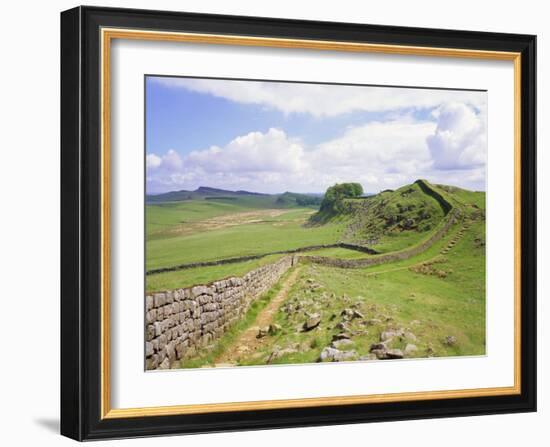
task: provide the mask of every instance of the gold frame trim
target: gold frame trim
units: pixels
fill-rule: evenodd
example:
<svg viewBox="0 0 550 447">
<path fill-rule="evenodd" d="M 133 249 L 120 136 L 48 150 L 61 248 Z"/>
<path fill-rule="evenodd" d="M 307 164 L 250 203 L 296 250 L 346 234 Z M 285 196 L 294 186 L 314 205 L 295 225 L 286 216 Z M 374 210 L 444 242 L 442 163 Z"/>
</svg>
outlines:
<svg viewBox="0 0 550 447">
<path fill-rule="evenodd" d="M 102 264 L 101 293 L 101 407 L 101 419 L 126 418 L 150 416 L 159 416 L 273 409 L 297 408 L 405 401 L 510 395 L 521 394 L 521 178 L 521 53 L 428 47 L 275 38 L 151 31 L 113 28 L 101 28 L 101 198 L 101 260 Z M 147 40 L 224 45 L 252 46 L 366 53 L 463 58 L 513 61 L 514 65 L 514 274 L 515 283 L 514 296 L 514 385 L 510 387 L 485 388 L 347 396 L 336 396 L 313 398 L 236 402 L 133 408 L 111 408 L 110 367 L 110 149 L 110 62 L 111 43 L 113 39 Z"/>
</svg>

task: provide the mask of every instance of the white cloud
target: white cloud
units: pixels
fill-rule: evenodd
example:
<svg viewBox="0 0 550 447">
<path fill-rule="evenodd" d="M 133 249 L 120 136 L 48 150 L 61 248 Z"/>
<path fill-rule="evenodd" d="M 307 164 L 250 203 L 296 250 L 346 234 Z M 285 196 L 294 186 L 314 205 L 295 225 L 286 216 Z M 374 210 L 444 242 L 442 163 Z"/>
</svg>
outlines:
<svg viewBox="0 0 550 447">
<path fill-rule="evenodd" d="M 253 132 L 235 138 L 223 147 L 213 146 L 203 150 L 192 151 L 183 158 L 178 158 L 179 169 L 164 170 L 165 161 L 175 159 L 177 154 L 172 151 L 161 157 L 154 154 L 156 158 L 162 159 L 161 169 L 147 169 L 148 186 L 151 190 L 186 189 L 193 189 L 201 185 L 232 189 L 251 189 L 257 191 L 265 191 L 278 192 L 291 182 L 293 187 L 305 186 L 311 180 L 306 177 L 311 170 L 304 149 L 298 140 L 290 138 L 280 129 L 271 128 L 266 132 Z"/>
<path fill-rule="evenodd" d="M 452 184 L 473 189 L 484 189 L 485 181 L 486 134 L 486 115 L 463 103 L 445 103 L 435 110 L 431 120 L 417 120 L 405 115 L 392 120 L 370 122 L 360 126 L 346 128 L 341 136 L 309 148 L 298 139 L 289 137 L 283 130 L 272 128 L 265 132 L 252 132 L 235 138 L 226 145 L 193 151 L 182 158 L 172 149 L 162 156 L 148 154 L 148 189 L 150 193 L 178 189 L 194 189 L 199 186 L 206 186 L 274 193 L 289 190 L 297 192 L 320 192 L 336 182 L 356 181 L 361 183 L 366 191 L 374 192 L 388 188 L 395 188 L 423 177 L 437 183 Z"/>
<path fill-rule="evenodd" d="M 162 157 L 162 167 L 163 167 L 169 170 L 174 171 L 181 169 L 183 165 L 182 159 L 181 159 L 179 154 L 175 150 L 171 149 Z"/>
<path fill-rule="evenodd" d="M 146 159 L 146 166 L 148 170 L 152 169 L 156 169 L 160 167 L 162 161 L 161 157 L 160 157 L 155 154 L 147 154 Z"/>
<path fill-rule="evenodd" d="M 438 121 L 437 128 L 434 135 L 430 135 L 427 140 L 429 149 L 434 162 L 434 167 L 442 170 L 465 169 L 479 167 L 485 165 L 487 140 L 486 135 L 486 121 L 484 112 L 477 113 L 470 107 L 462 103 L 449 103 L 442 106 L 435 111 Z"/>
<path fill-rule="evenodd" d="M 172 149 L 169 149 L 166 154 L 161 157 L 153 153 L 147 154 L 146 159 L 146 166 L 148 170 L 156 170 L 160 169 L 164 171 L 178 171 L 183 167 L 183 163 L 181 158 L 178 152 Z"/>
<path fill-rule="evenodd" d="M 206 150 L 191 152 L 186 158 L 186 163 L 190 168 L 199 167 L 206 172 L 235 173 L 298 172 L 303 168 L 303 149 L 297 140 L 290 139 L 283 130 L 271 128 L 266 133 L 258 132 L 252 132 L 246 135 L 237 137 L 223 148 L 213 146 Z"/>
<path fill-rule="evenodd" d="M 382 87 L 295 83 L 248 81 L 215 80 L 169 77 L 152 78 L 156 83 L 175 88 L 182 88 L 192 91 L 209 94 L 243 104 L 258 104 L 278 110 L 286 114 L 295 113 L 308 113 L 317 117 L 335 116 L 356 111 L 384 112 L 406 108 L 432 108 L 448 102 L 461 101 L 481 109 L 485 101 L 485 94 L 478 92 L 443 90 L 430 90 L 428 95 L 424 89 L 390 87 L 391 90 Z"/>
</svg>

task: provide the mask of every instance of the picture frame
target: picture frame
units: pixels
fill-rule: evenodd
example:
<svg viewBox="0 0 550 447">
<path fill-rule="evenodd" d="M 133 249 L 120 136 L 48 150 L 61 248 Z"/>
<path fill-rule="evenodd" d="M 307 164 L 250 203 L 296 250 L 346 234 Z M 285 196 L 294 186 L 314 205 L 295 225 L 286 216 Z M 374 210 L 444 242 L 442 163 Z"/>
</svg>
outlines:
<svg viewBox="0 0 550 447">
<path fill-rule="evenodd" d="M 525 35 L 356 24 L 93 7 L 78 7 L 61 13 L 61 363 L 61 434 L 77 440 L 82 440 L 371 422 L 536 411 L 536 36 Z M 513 203 L 514 227 L 513 255 L 509 261 L 514 264 L 513 311 L 513 385 L 509 386 L 333 396 L 264 400 L 215 402 L 215 396 L 208 397 L 212 403 L 196 404 L 172 404 L 126 408 L 112 407 L 114 390 L 111 342 L 113 330 L 111 287 L 118 280 L 111 268 L 111 219 L 116 213 L 116 203 L 111 200 L 111 143 L 118 130 L 113 128 L 111 104 L 112 44 L 118 40 L 201 44 L 204 48 L 221 45 L 262 50 L 311 51 L 361 55 L 366 54 L 474 60 L 507 61 L 513 65 L 513 100 L 514 108 L 513 177 L 507 178 L 515 197 L 499 197 L 503 201 Z"/>
</svg>

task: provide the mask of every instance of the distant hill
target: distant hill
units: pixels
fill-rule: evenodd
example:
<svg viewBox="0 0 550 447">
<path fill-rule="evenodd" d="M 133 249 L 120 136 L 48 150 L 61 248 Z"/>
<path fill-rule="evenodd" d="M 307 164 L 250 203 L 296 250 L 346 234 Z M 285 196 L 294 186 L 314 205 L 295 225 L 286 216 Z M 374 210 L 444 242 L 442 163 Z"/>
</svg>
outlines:
<svg viewBox="0 0 550 447">
<path fill-rule="evenodd" d="M 205 186 L 201 186 L 193 191 L 185 190 L 173 191 L 165 193 L 146 196 L 146 203 L 151 204 L 157 203 L 174 202 L 194 200 L 233 201 L 252 201 L 259 206 L 268 206 L 284 208 L 291 207 L 318 207 L 322 200 L 323 194 L 306 193 L 308 194 L 288 192 L 280 194 L 269 194 L 240 190 L 235 191 L 227 190 Z"/>
<path fill-rule="evenodd" d="M 204 199 L 216 197 L 228 197 L 251 196 L 269 196 L 268 194 L 246 191 L 243 190 L 233 191 L 210 187 L 205 186 L 201 186 L 193 191 L 185 190 L 173 191 L 165 193 L 150 195 L 145 196 L 148 203 L 181 201 L 190 200 Z"/>
</svg>

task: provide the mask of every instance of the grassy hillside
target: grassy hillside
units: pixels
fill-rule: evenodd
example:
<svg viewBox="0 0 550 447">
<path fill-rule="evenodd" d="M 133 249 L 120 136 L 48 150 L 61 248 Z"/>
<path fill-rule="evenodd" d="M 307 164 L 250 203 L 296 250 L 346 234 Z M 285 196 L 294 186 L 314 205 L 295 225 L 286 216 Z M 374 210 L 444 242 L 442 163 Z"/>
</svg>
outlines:
<svg viewBox="0 0 550 447">
<path fill-rule="evenodd" d="M 454 206 L 465 209 L 467 213 L 472 212 L 483 212 L 485 205 L 485 192 L 474 192 L 454 187 L 441 185 L 432 185 L 425 181 L 420 180 L 412 184 L 406 185 L 396 190 L 387 190 L 375 195 L 359 198 L 345 199 L 341 211 L 337 214 L 319 217 L 321 212 L 313 215 L 310 219 L 314 226 L 321 224 L 347 220 L 347 225 L 342 237 L 343 241 L 367 245 L 381 252 L 397 251 L 415 244 L 427 237 L 438 225 L 448 211 L 448 207 L 435 197 L 431 193 L 423 184 L 442 196 Z"/>
<path fill-rule="evenodd" d="M 229 220 L 229 214 L 222 215 L 220 222 L 210 225 L 211 221 L 204 221 L 196 222 L 195 230 L 188 232 L 189 228 L 183 227 L 180 235 L 173 227 L 171 236 L 148 239 L 146 245 L 146 266 L 147 270 L 189 263 L 273 252 L 276 251 L 294 249 L 306 246 L 333 243 L 338 241 L 341 237 L 343 229 L 341 224 L 335 223 L 313 228 L 303 226 L 312 210 L 308 209 L 295 209 L 273 217 L 269 215 L 252 215 L 259 218 L 247 219 L 248 213 L 240 222 L 238 213 L 232 217 L 233 221 Z"/>
<path fill-rule="evenodd" d="M 342 212 L 321 223 L 312 224 L 311 216 L 316 212 L 314 206 L 301 206 L 297 205 L 315 197 L 291 193 L 285 193 L 278 196 L 216 190 L 209 188 L 198 188 L 193 199 L 161 203 L 146 204 L 146 269 L 151 270 L 185 264 L 298 249 L 306 246 L 335 243 L 342 241 L 371 246 L 380 252 L 401 250 L 426 239 L 442 221 L 446 211 L 439 201 L 424 190 L 419 181 L 393 191 L 385 191 L 376 195 L 345 200 Z M 247 268 L 253 269 L 264 262 L 264 258 L 242 263 L 200 268 L 147 276 L 147 290 L 157 290 L 185 286 L 245 273 Z M 484 215 L 485 194 L 442 185 L 429 185 L 467 215 L 478 216 Z M 369 256 L 360 252 L 338 248 L 330 248 L 307 254 L 352 259 Z"/>
<path fill-rule="evenodd" d="M 359 269 L 344 269 L 308 264 L 302 266 L 298 279 L 272 320 L 278 331 L 262 338 L 257 349 L 240 349 L 232 361 L 237 365 L 291 364 L 317 362 L 323 349 L 332 344 L 338 334 L 345 333 L 349 341 L 338 349 L 355 353 L 354 359 L 372 360 L 371 346 L 381 342 L 383 332 L 396 331 L 407 335 L 393 338 L 390 347 L 405 352 L 409 344 L 415 348 L 406 354 L 407 358 L 481 355 L 485 354 L 485 223 L 482 216 L 456 224 L 446 236 L 420 255 L 403 261 Z M 236 336 L 235 330 L 223 337 L 214 349 L 215 355 L 206 354 L 182 363 L 181 367 L 214 366 L 215 362 L 234 341 Z M 305 331 L 301 328 L 308 315 L 319 314 L 322 322 L 312 331 Z M 255 325 L 254 317 L 258 310 L 254 309 L 243 318 L 239 332 Z M 345 313 L 358 311 L 358 318 L 346 318 Z M 266 305 L 260 299 L 258 305 Z"/>
</svg>

